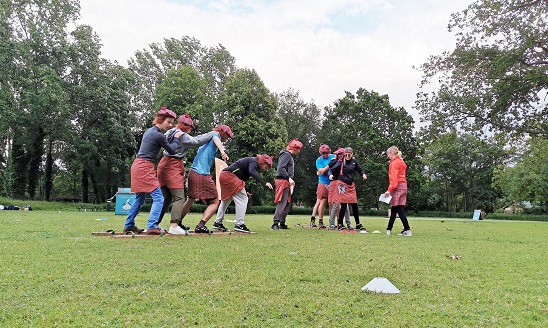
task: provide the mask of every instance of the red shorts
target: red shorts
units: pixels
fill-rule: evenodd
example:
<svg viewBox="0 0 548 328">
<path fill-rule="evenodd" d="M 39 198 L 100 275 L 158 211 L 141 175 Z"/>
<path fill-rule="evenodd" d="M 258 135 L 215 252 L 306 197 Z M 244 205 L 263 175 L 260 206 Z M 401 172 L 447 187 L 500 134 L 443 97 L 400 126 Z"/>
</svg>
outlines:
<svg viewBox="0 0 548 328">
<path fill-rule="evenodd" d="M 316 194 L 317 195 L 317 199 L 323 199 L 328 198 L 329 190 L 329 185 L 326 185 L 322 183 L 318 183 Z"/>
</svg>

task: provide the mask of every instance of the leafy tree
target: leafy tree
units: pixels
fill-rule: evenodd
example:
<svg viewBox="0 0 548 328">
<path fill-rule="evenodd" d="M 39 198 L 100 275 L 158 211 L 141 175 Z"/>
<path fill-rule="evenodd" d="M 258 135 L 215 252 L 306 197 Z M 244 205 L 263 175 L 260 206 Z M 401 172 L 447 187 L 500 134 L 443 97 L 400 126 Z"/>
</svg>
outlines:
<svg viewBox="0 0 548 328">
<path fill-rule="evenodd" d="M 230 125 L 235 136 L 228 143 L 229 154 L 233 160 L 265 153 L 275 156 L 285 147 L 288 141 L 286 128 L 284 123 L 276 114 L 277 104 L 275 96 L 267 89 L 255 70 L 239 69 L 228 78 L 225 90 L 220 94 L 218 104 L 219 111 L 217 109 L 219 123 Z M 253 193 L 255 202 L 259 203 L 266 199 L 264 188 L 258 188 Z"/>
<path fill-rule="evenodd" d="M 385 151 L 394 144 L 402 151 L 408 166 L 409 203 L 411 210 L 415 208 L 413 196 L 420 188 L 420 174 L 422 167 L 417 157 L 419 146 L 413 135 L 413 118 L 402 108 L 395 108 L 390 105 L 388 96 L 360 88 L 355 95 L 349 92 L 343 98 L 336 101 L 333 107 L 327 107 L 319 140 L 327 143 L 333 148 L 338 146 L 345 147 L 352 147 L 356 158 L 368 175 L 368 179 L 364 182 L 357 179 L 356 185 L 359 201 L 368 208 L 377 207 L 379 195 L 387 190 L 388 182 L 388 162 Z"/>
<path fill-rule="evenodd" d="M 500 165 L 494 173 L 495 178 L 493 182 L 494 186 L 500 188 L 503 192 L 506 199 L 510 203 L 515 202 L 517 203 L 530 202 L 539 207 L 544 214 L 548 213 L 548 158 L 546 151 L 548 144 L 548 140 L 540 138 L 533 138 L 527 141 L 527 147 L 518 162 L 513 166 L 505 167 Z"/>
<path fill-rule="evenodd" d="M 294 190 L 294 199 L 300 200 L 308 205 L 313 206 L 316 200 L 317 179 L 315 161 L 319 155 L 318 152 L 319 147 L 322 142 L 318 140 L 317 136 L 320 131 L 322 120 L 321 111 L 313 102 L 307 103 L 300 97 L 299 92 L 290 88 L 284 92 L 276 95 L 278 105 L 277 116 L 283 120 L 288 131 L 288 139 L 298 138 L 303 144 L 303 148 L 299 154 L 295 159 L 295 176 L 296 186 Z"/>
<path fill-rule="evenodd" d="M 547 19 L 548 2 L 543 0 L 495 0 L 491 1 L 477 0 L 466 9 L 453 15 L 449 25 L 449 31 L 456 31 L 457 39 L 455 50 L 431 57 L 421 68 L 424 78 L 421 86 L 425 87 L 432 79 L 439 83 L 439 90 L 430 94 L 425 92 L 418 94 L 417 107 L 426 120 L 430 120 L 439 134 L 456 126 L 473 130 L 489 130 L 517 134 L 548 136 L 548 104 L 544 96 L 548 88 L 548 28 Z"/>
</svg>

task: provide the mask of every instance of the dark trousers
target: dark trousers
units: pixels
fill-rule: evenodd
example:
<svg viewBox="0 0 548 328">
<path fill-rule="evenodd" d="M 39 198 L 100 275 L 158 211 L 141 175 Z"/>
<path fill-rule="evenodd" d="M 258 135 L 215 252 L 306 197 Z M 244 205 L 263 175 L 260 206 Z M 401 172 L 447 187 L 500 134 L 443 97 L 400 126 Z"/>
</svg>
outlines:
<svg viewBox="0 0 548 328">
<path fill-rule="evenodd" d="M 341 207 L 339 214 L 338 221 L 339 226 L 343 226 L 343 219 L 347 208 L 349 204 L 347 203 L 343 203 L 342 202 Z M 350 205 L 352 209 L 352 213 L 355 220 L 356 225 L 360 224 L 360 221 L 359 216 L 357 203 L 351 203 Z"/>
<path fill-rule="evenodd" d="M 276 223 L 285 224 L 286 220 L 286 218 L 289 212 L 291 207 L 291 203 L 288 200 L 290 188 L 285 188 L 283 191 L 282 198 L 277 204 L 273 220 L 275 225 Z"/>
<path fill-rule="evenodd" d="M 161 213 L 158 220 L 157 224 L 159 225 L 163 218 L 169 206 L 172 205 L 171 214 L 171 218 L 170 223 L 177 223 L 181 222 L 182 212 L 183 205 L 185 201 L 185 196 L 183 188 L 179 189 L 170 189 L 165 186 L 164 185 L 161 189 L 164 198 L 164 202 Z"/>
<path fill-rule="evenodd" d="M 410 230 L 410 228 L 403 205 L 398 205 L 396 206 L 392 206 L 391 210 L 391 214 L 390 216 L 388 225 L 387 230 L 392 230 L 396 218 L 396 214 L 398 215 L 403 225 L 405 231 L 406 230 Z"/>
</svg>

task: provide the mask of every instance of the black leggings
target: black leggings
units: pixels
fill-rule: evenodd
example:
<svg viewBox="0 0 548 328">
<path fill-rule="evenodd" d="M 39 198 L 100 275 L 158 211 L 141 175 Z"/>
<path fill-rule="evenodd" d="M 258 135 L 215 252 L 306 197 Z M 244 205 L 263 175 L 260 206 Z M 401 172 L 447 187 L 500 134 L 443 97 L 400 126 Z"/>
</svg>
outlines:
<svg viewBox="0 0 548 328">
<path fill-rule="evenodd" d="M 343 220 L 348 204 L 349 203 L 340 203 L 341 206 L 338 219 L 338 225 L 341 226 L 343 225 Z M 360 222 L 357 203 L 350 203 L 350 205 L 352 209 L 352 213 L 354 217 L 356 226 L 361 223 Z"/>
<path fill-rule="evenodd" d="M 391 214 L 390 216 L 388 225 L 387 230 L 392 230 L 396 218 L 396 214 L 398 215 L 403 225 L 405 231 L 406 230 L 410 230 L 410 228 L 403 205 L 398 205 L 396 206 L 392 206 L 391 210 Z"/>
</svg>

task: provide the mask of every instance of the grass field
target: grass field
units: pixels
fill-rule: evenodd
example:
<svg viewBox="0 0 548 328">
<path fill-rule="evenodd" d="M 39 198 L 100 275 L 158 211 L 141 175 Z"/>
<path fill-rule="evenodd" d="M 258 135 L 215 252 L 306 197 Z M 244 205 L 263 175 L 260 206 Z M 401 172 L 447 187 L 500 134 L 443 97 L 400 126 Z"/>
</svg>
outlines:
<svg viewBox="0 0 548 328">
<path fill-rule="evenodd" d="M 245 223 L 259 234 L 240 236 L 215 236 L 172 238 L 120 239 L 92 236 L 90 232 L 110 229 L 121 230 L 125 217 L 104 212 L 48 211 L 0 211 L 1 246 L 0 327 L 178 327 L 185 326 L 242 327 L 548 327 L 548 223 L 537 222 L 484 221 L 437 219 L 423 220 L 411 218 L 414 237 L 386 236 L 386 219 L 365 217 L 365 226 L 370 230 L 381 230 L 381 234 L 348 234 L 295 227 L 297 223 L 306 224 L 309 216 L 290 216 L 287 221 L 292 230 L 270 231 L 271 215 L 249 215 Z M 376 277 L 386 277 L 400 290 L 400 294 L 377 294 L 360 291 L 361 287 Z M 196 213 L 185 218 L 185 223 L 193 226 L 200 219 Z M 146 212 L 137 218 L 138 226 L 145 226 Z M 234 223 L 226 222 L 227 227 L 232 228 Z M 460 256 L 457 260 L 448 257 L 452 255 Z M 395 230 L 402 226 L 397 220 Z"/>
</svg>

